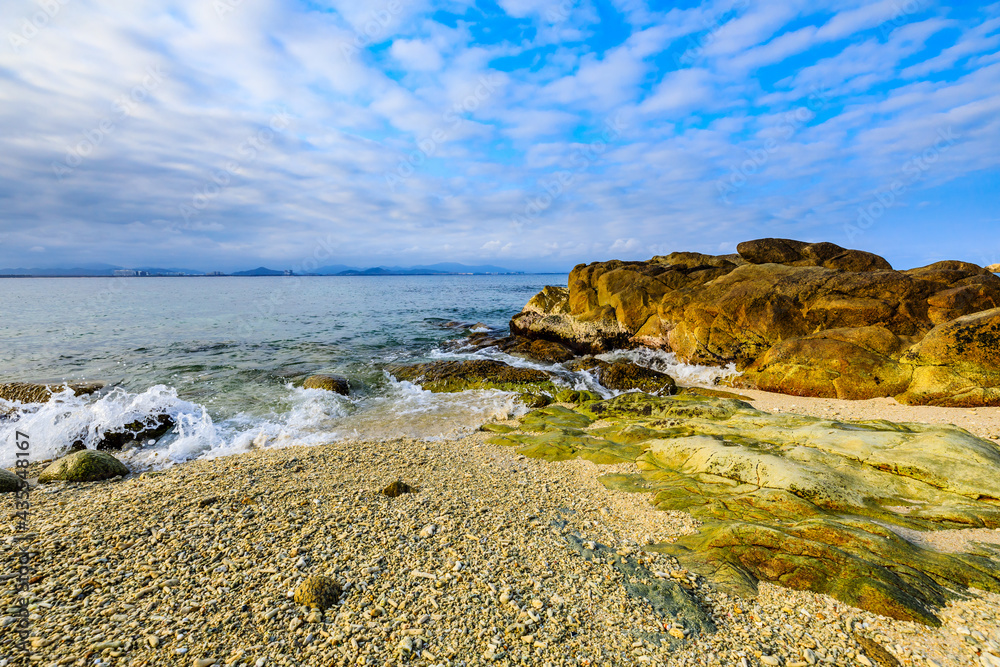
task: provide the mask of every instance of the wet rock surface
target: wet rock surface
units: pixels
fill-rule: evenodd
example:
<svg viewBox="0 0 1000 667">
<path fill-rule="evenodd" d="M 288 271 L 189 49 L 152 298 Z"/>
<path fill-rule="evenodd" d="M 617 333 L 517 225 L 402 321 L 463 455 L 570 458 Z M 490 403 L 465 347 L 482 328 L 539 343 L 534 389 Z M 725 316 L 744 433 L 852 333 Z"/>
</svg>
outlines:
<svg viewBox="0 0 1000 667">
<path fill-rule="evenodd" d="M 308 376 L 303 382 L 303 387 L 307 389 L 320 389 L 337 393 L 346 396 L 350 394 L 350 386 L 348 380 L 341 376 L 321 374 Z"/>
<path fill-rule="evenodd" d="M 1000 591 L 1000 552 L 986 544 L 967 553 L 942 554 L 905 539 L 905 531 L 1000 527 L 1000 447 L 958 428 L 878 421 L 846 422 L 787 414 L 776 415 L 757 411 L 743 401 L 688 395 L 666 398 L 630 392 L 606 401 L 591 401 L 573 409 L 557 405 L 527 414 L 517 430 L 493 436 L 492 443 L 515 446 L 522 455 L 553 461 L 581 458 L 600 464 L 636 462 L 638 473 L 608 476 L 603 480 L 610 489 L 652 493 L 658 509 L 686 511 L 704 523 L 697 533 L 658 547 L 733 594 L 752 595 L 760 580 L 827 594 L 848 604 L 893 618 L 938 625 L 937 611 L 960 590 Z"/>
<path fill-rule="evenodd" d="M 509 391 L 546 392 L 554 393 L 555 387 L 547 373 L 536 369 L 514 367 L 498 361 L 480 359 L 431 362 L 412 365 L 392 365 L 385 369 L 397 379 L 415 383 L 430 391 L 441 392 L 454 392 L 472 389 L 496 389 Z"/>
</svg>

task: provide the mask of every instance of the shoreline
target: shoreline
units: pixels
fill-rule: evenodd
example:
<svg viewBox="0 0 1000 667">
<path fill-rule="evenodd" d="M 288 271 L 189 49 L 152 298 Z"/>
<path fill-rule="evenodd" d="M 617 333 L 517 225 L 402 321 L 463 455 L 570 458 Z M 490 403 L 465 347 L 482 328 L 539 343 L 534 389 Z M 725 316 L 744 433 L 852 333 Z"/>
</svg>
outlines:
<svg viewBox="0 0 1000 667">
<path fill-rule="evenodd" d="M 32 514 L 41 554 L 34 591 L 36 608 L 34 650 L 54 664 L 77 664 L 84 655 L 126 665 L 254 664 L 314 665 L 356 664 L 363 655 L 372 664 L 398 664 L 410 638 L 408 663 L 421 664 L 614 664 L 742 664 L 809 664 L 806 648 L 822 664 L 855 664 L 859 647 L 850 634 L 855 630 L 888 648 L 905 665 L 969 666 L 988 640 L 1000 646 L 1000 596 L 989 594 L 949 603 L 941 613 L 942 629 L 895 621 L 846 606 L 826 596 L 761 584 L 757 600 L 727 596 L 698 580 L 694 597 L 711 612 L 719 631 L 674 643 L 669 634 L 673 622 L 626 592 L 623 575 L 607 561 L 589 562 L 567 547 L 566 536 L 574 534 L 637 558 L 652 572 L 680 572 L 672 557 L 640 551 L 646 541 L 667 541 L 698 528 L 687 513 L 656 511 L 646 495 L 606 490 L 597 479 L 602 474 L 633 471 L 634 464 L 599 466 L 580 459 L 555 463 L 526 458 L 478 433 L 455 440 L 345 440 L 323 445 L 267 449 L 195 461 L 110 482 L 46 485 L 32 493 Z M 342 604 L 321 618 L 298 609 L 286 595 L 306 574 L 329 574 L 350 585 Z M 745 391 L 759 408 L 848 412 L 839 402 Z M 1000 414 L 1000 408 L 969 410 L 944 409 L 948 422 L 981 430 Z M 420 490 L 391 500 L 378 491 L 399 478 Z M 0 627 L 0 650 L 7 650 L 14 634 Z M 920 414 L 928 408 L 899 407 Z"/>
</svg>

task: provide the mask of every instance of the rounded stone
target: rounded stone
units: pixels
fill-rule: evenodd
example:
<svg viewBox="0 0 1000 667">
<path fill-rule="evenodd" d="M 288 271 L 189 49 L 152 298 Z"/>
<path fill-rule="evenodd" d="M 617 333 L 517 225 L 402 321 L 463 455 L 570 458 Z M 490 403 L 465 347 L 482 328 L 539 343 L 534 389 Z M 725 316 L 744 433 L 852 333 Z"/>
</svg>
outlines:
<svg viewBox="0 0 1000 667">
<path fill-rule="evenodd" d="M 294 590 L 294 601 L 298 604 L 324 610 L 336 604 L 342 593 L 342 586 L 333 579 L 325 576 L 318 575 L 308 577 Z"/>
<path fill-rule="evenodd" d="M 320 374 L 307 377 L 302 386 L 307 389 L 320 389 L 334 392 L 345 396 L 349 394 L 349 384 L 346 378 L 339 376 Z"/>
<path fill-rule="evenodd" d="M 56 481 L 83 482 L 102 480 L 114 477 L 127 475 L 130 471 L 124 464 L 112 455 L 102 451 L 88 450 L 81 450 L 59 459 L 48 466 L 39 477 L 39 482 L 44 483 Z"/>
<path fill-rule="evenodd" d="M 0 469 L 0 493 L 16 492 L 21 488 L 22 482 L 21 478 L 15 474 L 5 469 Z"/>
</svg>

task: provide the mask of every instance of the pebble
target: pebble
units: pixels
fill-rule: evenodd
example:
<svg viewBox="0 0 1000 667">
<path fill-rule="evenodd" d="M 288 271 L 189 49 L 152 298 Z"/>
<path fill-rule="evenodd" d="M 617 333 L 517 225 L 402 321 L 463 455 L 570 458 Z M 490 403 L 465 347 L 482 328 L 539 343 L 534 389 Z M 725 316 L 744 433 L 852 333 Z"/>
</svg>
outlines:
<svg viewBox="0 0 1000 667">
<path fill-rule="evenodd" d="M 458 441 L 345 441 L 309 448 L 260 449 L 243 455 L 176 465 L 157 474 L 58 489 L 32 495 L 40 580 L 31 586 L 27 600 L 34 620 L 31 641 L 43 667 L 77 665 L 93 645 L 103 647 L 87 664 L 157 667 L 164 664 L 240 667 L 383 664 L 457 665 L 482 660 L 505 665 L 595 666 L 636 664 L 729 667 L 865 664 L 849 633 L 862 629 L 908 666 L 1000 667 L 988 642 L 1000 643 L 1000 596 L 987 593 L 947 604 L 940 629 L 902 623 L 850 608 L 825 596 L 762 584 L 757 598 L 743 599 L 718 591 L 671 556 L 641 549 L 698 530 L 688 514 L 657 511 L 640 495 L 607 491 L 597 478 L 602 474 L 635 472 L 630 465 L 597 466 L 587 461 L 547 462 L 525 458 L 476 434 Z M 660 581 L 673 580 L 690 589 L 718 626 L 716 634 L 691 634 L 626 591 L 622 574 L 600 556 L 589 562 L 565 546 L 567 534 L 641 561 Z M 329 577 L 343 586 L 342 595 L 324 611 L 296 603 L 294 592 L 311 576 Z M 387 498 L 381 489 L 404 478 L 414 491 Z M 0 633 L 0 656 L 10 652 L 12 632 Z M 12 599 L 15 581 L 0 581 L 0 591 Z M 0 627 L 17 622 L 8 608 Z"/>
</svg>

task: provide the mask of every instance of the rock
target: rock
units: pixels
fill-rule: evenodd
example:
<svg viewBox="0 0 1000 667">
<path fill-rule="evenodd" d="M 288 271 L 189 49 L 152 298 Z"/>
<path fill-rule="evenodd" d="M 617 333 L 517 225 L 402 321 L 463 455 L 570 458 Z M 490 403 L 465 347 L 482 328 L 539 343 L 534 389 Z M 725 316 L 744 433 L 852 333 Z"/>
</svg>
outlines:
<svg viewBox="0 0 1000 667">
<path fill-rule="evenodd" d="M 57 460 L 44 469 L 39 478 L 39 483 L 47 483 L 55 481 L 82 482 L 96 481 L 129 474 L 129 470 L 125 465 L 112 455 L 102 451 L 88 450 L 80 450 Z"/>
<path fill-rule="evenodd" d="M 703 524 L 698 534 L 648 548 L 674 554 L 686 567 L 713 580 L 722 589 L 738 595 L 753 595 L 759 580 L 830 595 L 843 602 L 896 619 L 939 625 L 935 610 L 968 587 L 1000 592 L 1000 569 L 990 551 L 954 555 L 926 549 L 899 536 L 893 529 L 924 530 L 964 527 L 1000 528 L 1000 478 L 1000 446 L 955 427 L 869 421 L 848 423 L 790 414 L 766 414 L 739 400 L 690 395 L 656 397 L 640 393 L 629 393 L 578 408 L 548 407 L 522 417 L 520 430 L 492 437 L 491 443 L 517 447 L 518 454 L 553 461 L 582 458 L 601 464 L 635 462 L 640 474 L 610 474 L 600 478 L 607 488 L 654 494 L 653 503 L 660 509 L 687 512 Z M 584 430 L 598 418 L 605 426 Z"/>
<path fill-rule="evenodd" d="M 74 395 L 85 395 L 93 393 L 104 387 L 104 383 L 94 382 L 88 382 L 37 384 L 14 382 L 16 383 L 0 383 L 0 399 L 14 402 L 29 403 L 44 403 L 48 401 L 52 394 L 63 390 L 67 387 L 73 390 Z"/>
<path fill-rule="evenodd" d="M 349 395 L 350 391 L 348 380 L 342 376 L 317 374 L 309 376 L 304 381 L 302 386 L 306 389 L 320 389 L 334 392 L 345 396 Z"/>
<path fill-rule="evenodd" d="M 425 389 L 435 392 L 453 392 L 474 389 L 497 389 L 511 391 L 553 394 L 557 391 L 548 374 L 536 369 L 514 367 L 497 361 L 476 359 L 465 361 L 440 361 L 406 366 L 402 365 L 389 366 L 386 370 L 399 380 L 406 380 L 420 385 Z"/>
<path fill-rule="evenodd" d="M 825 242 L 812 244 L 786 239 L 767 238 L 740 243 L 736 249 L 743 259 L 752 264 L 776 263 L 792 266 L 819 266 L 840 271 L 862 272 L 867 271 L 891 271 L 892 267 L 886 260 L 874 254 L 858 250 L 848 250 L 834 244 Z"/>
<path fill-rule="evenodd" d="M 1000 263 L 995 263 L 985 267 L 987 271 L 989 271 L 993 273 L 1000 273 Z"/>
<path fill-rule="evenodd" d="M 617 361 L 600 370 L 600 381 L 603 386 L 618 391 L 625 391 L 638 390 L 655 395 L 668 395 L 676 393 L 676 384 L 672 376 L 629 362 Z"/>
<path fill-rule="evenodd" d="M 968 407 L 980 405 L 1000 405 L 1000 308 L 965 316 L 937 326 L 903 356 L 904 361 L 917 367 L 912 382 L 906 391 L 898 397 L 901 402 L 912 404 L 927 404 L 954 407 Z"/>
<path fill-rule="evenodd" d="M 22 486 L 22 481 L 19 476 L 5 469 L 0 469 L 0 493 L 18 492 Z"/>
<path fill-rule="evenodd" d="M 898 338 L 880 326 L 854 330 L 839 329 L 777 343 L 745 370 L 743 374 L 732 381 L 733 386 L 749 387 L 799 396 L 850 399 L 866 399 L 895 395 L 906 390 L 912 377 L 912 368 L 898 362 L 890 356 L 880 353 L 899 347 L 877 335 L 874 345 L 866 345 L 862 338 L 872 331 L 881 332 L 898 343 Z M 850 334 L 860 332 L 857 337 Z"/>
<path fill-rule="evenodd" d="M 626 391 L 637 390 L 656 395 L 670 395 L 677 392 L 676 384 L 673 378 L 666 374 L 623 360 L 609 362 L 591 357 L 576 360 L 566 365 L 568 369 L 576 371 L 593 371 L 598 382 L 604 387 L 617 391 Z"/>
<path fill-rule="evenodd" d="M 415 489 L 401 480 L 398 480 L 393 482 L 383 489 L 381 493 L 390 498 L 395 498 L 404 494 L 414 493 Z"/>
<path fill-rule="evenodd" d="M 126 425 L 118 430 L 109 430 L 102 434 L 96 445 L 96 450 L 120 450 L 130 445 L 141 446 L 150 440 L 155 440 L 161 437 L 171 430 L 175 425 L 173 418 L 167 414 L 152 415 L 142 420 L 137 420 Z M 81 439 L 73 443 L 73 449 L 84 449 L 85 445 Z"/>
<path fill-rule="evenodd" d="M 991 358 L 985 365 L 956 353 L 943 362 L 926 363 L 907 350 L 935 328 L 1000 307 L 1000 276 L 968 262 L 947 261 L 898 272 L 879 256 L 826 243 L 808 243 L 786 239 L 760 239 L 739 244 L 740 258 L 678 253 L 641 262 L 608 261 L 576 266 L 570 274 L 567 289 L 548 287 L 511 319 L 511 331 L 519 338 L 557 342 L 577 353 L 592 354 L 642 345 L 674 352 L 682 362 L 734 366 L 748 372 L 738 385 L 812 396 L 865 398 L 903 395 L 908 402 L 948 405 L 991 405 L 996 400 L 991 376 L 1000 370 Z"/>
<path fill-rule="evenodd" d="M 519 400 L 528 408 L 538 408 L 548 406 L 553 400 L 548 396 L 544 394 L 527 393 L 523 393 L 519 396 Z"/>
<path fill-rule="evenodd" d="M 860 646 L 869 660 L 879 667 L 901 667 L 899 661 L 881 645 L 873 640 L 855 633 L 851 636 Z"/>
<path fill-rule="evenodd" d="M 298 604 L 325 610 L 337 604 L 343 591 L 341 585 L 335 580 L 329 577 L 316 575 L 307 578 L 294 590 L 294 601 Z"/>
</svg>

